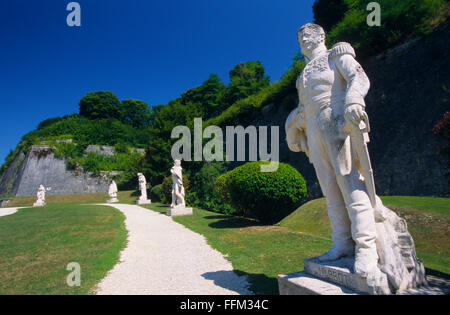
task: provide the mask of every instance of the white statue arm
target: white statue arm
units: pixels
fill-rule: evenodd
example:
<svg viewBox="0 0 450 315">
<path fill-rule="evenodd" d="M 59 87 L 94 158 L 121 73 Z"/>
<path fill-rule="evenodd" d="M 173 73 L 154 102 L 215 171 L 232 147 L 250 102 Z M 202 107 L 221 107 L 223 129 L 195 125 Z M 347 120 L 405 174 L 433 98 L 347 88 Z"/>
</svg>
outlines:
<svg viewBox="0 0 450 315">
<path fill-rule="evenodd" d="M 370 87 L 370 82 L 362 67 L 355 59 L 355 52 L 351 45 L 347 43 L 338 43 L 331 49 L 331 55 L 338 70 L 341 75 L 347 83 L 347 87 L 345 99 L 345 113 L 346 119 L 358 125 L 360 120 L 367 117 L 365 110 L 365 103 L 364 99 L 367 94 Z"/>
<path fill-rule="evenodd" d="M 308 155 L 309 154 L 308 149 L 304 114 L 302 107 L 298 107 L 290 113 L 287 119 L 285 124 L 286 138 L 289 149 L 294 152 L 304 152 Z"/>
</svg>

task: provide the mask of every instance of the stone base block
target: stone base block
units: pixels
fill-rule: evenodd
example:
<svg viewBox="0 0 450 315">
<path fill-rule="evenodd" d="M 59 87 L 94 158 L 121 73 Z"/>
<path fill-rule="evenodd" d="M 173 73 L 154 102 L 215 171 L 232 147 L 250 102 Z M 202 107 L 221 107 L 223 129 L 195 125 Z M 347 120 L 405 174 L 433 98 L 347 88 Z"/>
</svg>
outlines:
<svg viewBox="0 0 450 315">
<path fill-rule="evenodd" d="M 318 279 L 303 271 L 286 275 L 282 275 L 278 276 L 278 280 L 279 290 L 280 295 L 356 295 L 357 293 L 353 291 L 342 286 Z"/>
<path fill-rule="evenodd" d="M 184 206 L 174 206 L 176 207 L 171 207 L 166 210 L 166 214 L 169 216 L 173 217 L 175 216 L 192 215 L 193 213 L 193 208 L 188 208 Z"/>
<path fill-rule="evenodd" d="M 110 204 L 114 203 L 118 203 L 120 201 L 116 198 L 112 198 L 106 201 L 108 202 L 106 203 Z"/>
<path fill-rule="evenodd" d="M 310 275 L 303 271 L 301 272 L 293 273 L 286 275 L 279 275 L 278 278 L 279 291 L 280 295 L 359 295 L 362 294 L 339 285 L 322 280 Z M 396 293 L 399 295 L 450 295 L 450 282 L 449 280 L 432 276 L 427 276 L 428 285 L 417 288 L 410 289 L 404 292 Z"/>
<path fill-rule="evenodd" d="M 355 262 L 353 258 L 343 258 L 335 261 L 327 262 L 320 262 L 316 257 L 304 261 L 305 272 L 310 275 L 322 280 L 333 283 L 351 290 L 357 292 L 368 294 L 375 294 L 374 285 L 387 288 L 387 292 L 390 292 L 387 277 L 385 274 L 380 274 L 381 278 L 376 280 L 379 283 L 368 284 L 371 282 L 367 279 L 355 274 L 353 270 Z"/>
<path fill-rule="evenodd" d="M 151 200 L 149 199 L 145 200 L 138 200 L 137 199 L 136 204 L 139 205 L 151 204 Z"/>
<path fill-rule="evenodd" d="M 43 202 L 37 202 L 33 204 L 33 207 L 42 207 L 46 205 L 46 203 L 45 202 L 41 203 Z"/>
</svg>

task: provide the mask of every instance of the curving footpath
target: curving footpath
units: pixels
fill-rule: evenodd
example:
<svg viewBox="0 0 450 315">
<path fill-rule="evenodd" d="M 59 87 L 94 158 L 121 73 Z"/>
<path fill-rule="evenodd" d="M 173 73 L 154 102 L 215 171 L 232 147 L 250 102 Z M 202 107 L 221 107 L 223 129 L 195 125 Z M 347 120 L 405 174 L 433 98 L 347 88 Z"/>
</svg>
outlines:
<svg viewBox="0 0 450 315">
<path fill-rule="evenodd" d="M 0 217 L 10 215 L 16 213 L 20 208 L 21 210 L 20 206 L 19 208 L 0 208 Z"/>
<path fill-rule="evenodd" d="M 110 294 L 121 295 L 143 294 L 166 295 L 214 295 L 253 294 L 247 289 L 248 284 L 245 276 L 239 277 L 234 273 L 231 263 L 224 258 L 222 254 L 209 246 L 203 236 L 196 233 L 173 221 L 170 217 L 138 206 L 118 204 L 114 205 L 107 204 L 124 213 L 126 217 L 125 224 L 128 231 L 128 241 L 127 246 L 121 253 L 120 261 L 107 275 L 96 288 L 95 293 L 106 295 Z"/>
</svg>

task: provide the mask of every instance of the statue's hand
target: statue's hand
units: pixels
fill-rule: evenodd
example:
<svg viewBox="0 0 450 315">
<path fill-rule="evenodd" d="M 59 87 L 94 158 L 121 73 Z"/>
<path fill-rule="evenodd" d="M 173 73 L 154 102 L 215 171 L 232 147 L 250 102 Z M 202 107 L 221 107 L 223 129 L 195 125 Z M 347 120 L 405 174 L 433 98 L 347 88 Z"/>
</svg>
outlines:
<svg viewBox="0 0 450 315">
<path fill-rule="evenodd" d="M 368 121 L 368 117 L 367 114 L 364 109 L 360 104 L 352 104 L 348 106 L 347 106 L 345 110 L 345 114 L 344 114 L 346 121 L 351 123 L 355 125 L 355 126 L 359 126 L 361 120 Z"/>
</svg>

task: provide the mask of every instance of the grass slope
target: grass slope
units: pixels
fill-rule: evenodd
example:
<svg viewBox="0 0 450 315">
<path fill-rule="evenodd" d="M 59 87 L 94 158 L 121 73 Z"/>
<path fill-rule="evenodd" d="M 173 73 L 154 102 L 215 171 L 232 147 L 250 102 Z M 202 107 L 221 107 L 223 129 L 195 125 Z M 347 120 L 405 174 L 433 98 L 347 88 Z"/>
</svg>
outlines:
<svg viewBox="0 0 450 315">
<path fill-rule="evenodd" d="M 448 240 L 450 239 L 450 198 L 416 197 L 390 196 L 388 197 L 382 197 L 383 203 L 407 221 L 408 228 L 414 239 L 418 257 L 424 261 L 426 267 L 450 274 L 450 244 Z M 310 201 L 302 206 L 297 210 L 280 222 L 279 226 L 295 231 L 330 238 L 331 230 L 329 223 L 326 208 L 325 201 L 323 198 Z"/>
<path fill-rule="evenodd" d="M 77 204 L 50 204 L 41 208 L 22 209 L 10 216 L 0 217 L 0 294 L 90 294 L 95 286 L 118 261 L 120 252 L 125 246 L 127 234 L 124 224 L 124 218 L 123 214 L 110 207 L 96 206 L 84 206 Z M 81 267 L 81 287 L 69 287 L 66 283 L 66 279 L 70 272 L 65 269 L 70 262 L 78 262 Z"/>
</svg>

